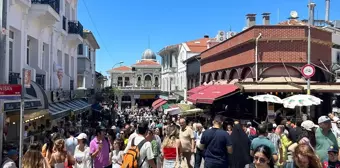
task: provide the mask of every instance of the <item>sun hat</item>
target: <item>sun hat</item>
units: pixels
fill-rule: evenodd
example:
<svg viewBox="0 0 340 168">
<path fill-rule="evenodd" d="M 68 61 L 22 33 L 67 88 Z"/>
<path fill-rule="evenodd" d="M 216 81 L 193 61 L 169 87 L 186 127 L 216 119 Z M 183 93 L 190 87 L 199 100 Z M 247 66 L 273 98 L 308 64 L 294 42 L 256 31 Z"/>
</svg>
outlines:
<svg viewBox="0 0 340 168">
<path fill-rule="evenodd" d="M 75 138 L 78 139 L 87 139 L 87 135 L 85 133 L 81 133 Z"/>
<path fill-rule="evenodd" d="M 315 125 L 313 121 L 309 120 L 305 120 L 307 121 L 303 121 L 301 124 L 301 127 L 308 131 L 312 131 L 313 128 L 317 128 L 318 126 L 319 125 Z"/>
</svg>

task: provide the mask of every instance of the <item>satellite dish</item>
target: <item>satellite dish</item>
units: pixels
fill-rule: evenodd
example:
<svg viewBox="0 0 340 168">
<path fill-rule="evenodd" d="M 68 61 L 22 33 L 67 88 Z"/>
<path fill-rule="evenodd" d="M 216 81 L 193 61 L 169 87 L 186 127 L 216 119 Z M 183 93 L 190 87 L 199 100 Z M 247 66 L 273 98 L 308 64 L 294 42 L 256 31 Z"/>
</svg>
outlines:
<svg viewBox="0 0 340 168">
<path fill-rule="evenodd" d="M 298 14 L 297 11 L 291 11 L 290 14 L 291 18 L 298 18 Z"/>
</svg>

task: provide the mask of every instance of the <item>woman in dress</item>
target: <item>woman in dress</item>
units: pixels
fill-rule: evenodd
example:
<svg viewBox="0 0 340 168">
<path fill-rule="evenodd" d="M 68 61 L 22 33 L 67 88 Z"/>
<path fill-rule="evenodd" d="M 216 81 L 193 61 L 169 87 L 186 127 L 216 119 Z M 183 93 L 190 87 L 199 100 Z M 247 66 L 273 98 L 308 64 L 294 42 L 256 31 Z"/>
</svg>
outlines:
<svg viewBox="0 0 340 168">
<path fill-rule="evenodd" d="M 113 144 L 113 150 L 110 155 L 111 155 L 110 160 L 112 164 L 112 168 L 120 168 L 123 160 L 123 156 L 124 152 L 123 149 L 122 142 L 119 141 L 121 140 L 116 139 Z"/>
<path fill-rule="evenodd" d="M 232 146 L 234 150 L 235 149 L 231 155 L 231 159 L 230 157 L 231 162 L 230 167 L 233 168 L 239 168 L 243 167 L 247 164 L 251 163 L 250 150 L 250 146 L 251 142 L 243 129 L 240 124 L 236 124 L 233 128 L 231 135 Z"/>
<path fill-rule="evenodd" d="M 169 125 L 167 129 L 166 137 L 165 137 L 163 142 L 162 145 L 163 166 L 163 168 L 174 168 L 176 163 L 176 159 L 178 158 L 180 153 L 181 143 L 179 139 L 179 127 L 178 129 L 176 125 Z"/>
<path fill-rule="evenodd" d="M 91 168 L 91 162 L 90 149 L 87 144 L 86 142 L 87 140 L 87 136 L 85 133 L 81 133 L 75 138 L 78 140 L 78 144 L 75 148 L 74 159 L 75 157 L 75 163 L 74 168 Z"/>
</svg>

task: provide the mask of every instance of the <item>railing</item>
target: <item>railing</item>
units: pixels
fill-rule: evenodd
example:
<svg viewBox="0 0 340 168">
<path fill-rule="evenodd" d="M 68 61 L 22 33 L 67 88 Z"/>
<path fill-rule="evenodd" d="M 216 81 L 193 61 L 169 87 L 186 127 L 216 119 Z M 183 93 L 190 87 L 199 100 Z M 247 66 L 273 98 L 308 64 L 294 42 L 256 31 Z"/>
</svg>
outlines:
<svg viewBox="0 0 340 168">
<path fill-rule="evenodd" d="M 68 24 L 68 33 L 73 34 L 79 34 L 82 38 L 83 36 L 83 28 L 82 24 L 78 21 L 69 21 Z"/>
<path fill-rule="evenodd" d="M 34 4 L 43 4 L 50 5 L 59 15 L 60 11 L 60 0 L 31 0 L 31 3 Z"/>
<path fill-rule="evenodd" d="M 74 90 L 74 80 L 70 80 L 70 90 Z"/>
<path fill-rule="evenodd" d="M 62 26 L 63 30 L 65 30 L 66 32 L 67 19 L 64 15 L 63 17 Z"/>
<path fill-rule="evenodd" d="M 36 74 L 36 83 L 42 87 L 44 90 L 45 88 L 45 75 L 41 74 Z"/>
<path fill-rule="evenodd" d="M 9 75 L 9 84 L 19 84 L 20 82 L 20 73 L 10 72 Z"/>
</svg>

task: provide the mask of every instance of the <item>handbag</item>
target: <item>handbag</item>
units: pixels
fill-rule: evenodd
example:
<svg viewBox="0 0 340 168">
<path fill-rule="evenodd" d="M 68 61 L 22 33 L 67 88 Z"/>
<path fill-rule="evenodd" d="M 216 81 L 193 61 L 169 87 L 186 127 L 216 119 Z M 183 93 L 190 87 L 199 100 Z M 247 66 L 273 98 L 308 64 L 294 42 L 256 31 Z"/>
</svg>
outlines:
<svg viewBox="0 0 340 168">
<path fill-rule="evenodd" d="M 187 162 L 186 158 L 182 157 L 179 157 L 178 149 L 176 146 L 176 157 L 175 168 L 188 168 Z"/>
</svg>

